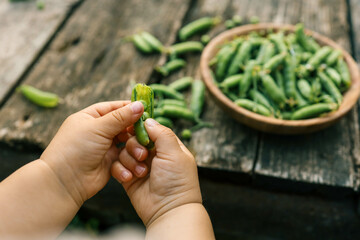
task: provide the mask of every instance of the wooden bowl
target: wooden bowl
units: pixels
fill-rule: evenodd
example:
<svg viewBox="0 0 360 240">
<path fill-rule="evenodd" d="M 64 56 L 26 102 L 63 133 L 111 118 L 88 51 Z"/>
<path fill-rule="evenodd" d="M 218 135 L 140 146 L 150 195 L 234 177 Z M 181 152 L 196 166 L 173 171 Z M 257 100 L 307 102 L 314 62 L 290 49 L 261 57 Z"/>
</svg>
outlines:
<svg viewBox="0 0 360 240">
<path fill-rule="evenodd" d="M 272 133 L 289 135 L 292 134 L 302 134 L 317 131 L 325 128 L 333 124 L 348 112 L 356 103 L 360 93 L 360 87 L 359 70 L 356 63 L 350 55 L 336 43 L 328 38 L 310 30 L 305 30 L 306 34 L 311 34 L 320 45 L 328 45 L 336 49 L 340 49 L 343 53 L 344 58 L 348 65 L 350 71 L 352 82 L 351 87 L 347 90 L 343 96 L 343 101 L 338 110 L 321 117 L 303 120 L 282 120 L 260 115 L 238 106 L 222 93 L 222 92 L 213 82 L 208 64 L 211 59 L 215 56 L 219 49 L 219 46 L 226 42 L 232 40 L 235 36 L 245 35 L 252 31 L 257 31 L 271 29 L 275 31 L 282 29 L 288 32 L 294 32 L 296 26 L 292 25 L 266 23 L 251 25 L 246 25 L 229 30 L 224 32 L 210 41 L 204 50 L 201 56 L 200 67 L 201 74 L 207 88 L 211 95 L 219 106 L 231 115 L 235 119 L 240 122 L 261 131 Z"/>
</svg>

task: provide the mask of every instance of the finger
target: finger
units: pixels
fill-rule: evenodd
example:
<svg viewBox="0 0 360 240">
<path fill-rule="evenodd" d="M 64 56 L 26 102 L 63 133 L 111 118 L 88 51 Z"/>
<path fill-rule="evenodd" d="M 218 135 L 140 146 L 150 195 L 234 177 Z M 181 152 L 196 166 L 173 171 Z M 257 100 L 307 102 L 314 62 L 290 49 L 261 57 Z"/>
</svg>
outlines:
<svg viewBox="0 0 360 240">
<path fill-rule="evenodd" d="M 130 138 L 129 139 L 126 143 L 126 149 L 129 154 L 138 161 L 144 161 L 147 157 L 148 156 L 148 152 L 146 148 L 138 143 L 135 136 L 134 136 Z"/>
<path fill-rule="evenodd" d="M 127 169 L 118 161 L 116 161 L 112 164 L 111 169 L 111 174 L 115 179 L 121 183 L 125 183 L 131 181 L 133 178 L 133 174 Z"/>
<path fill-rule="evenodd" d="M 95 118 L 97 118 L 103 116 L 108 113 L 112 111 L 125 106 L 129 104 L 131 102 L 129 101 L 110 101 L 106 102 L 103 102 L 94 104 L 80 111 L 88 114 Z"/>
<path fill-rule="evenodd" d="M 97 122 L 98 130 L 105 134 L 108 138 L 113 138 L 121 132 L 128 127 L 132 125 L 140 118 L 142 114 L 144 109 L 142 103 L 138 101 L 129 104 L 125 106 L 112 111 L 103 116 L 94 120 L 98 121 Z"/>
<path fill-rule="evenodd" d="M 148 170 L 147 166 L 143 163 L 137 161 L 128 153 L 126 149 L 125 149 L 121 151 L 120 156 L 120 161 L 123 166 L 129 170 L 138 177 L 143 177 L 147 175 Z"/>
<path fill-rule="evenodd" d="M 158 123 L 158 122 L 153 119 L 150 118 L 145 121 L 145 126 L 149 136 L 152 141 L 154 141 L 157 154 L 162 153 L 167 154 L 165 155 L 173 154 L 177 155 L 181 149 L 176 136 L 172 130 Z"/>
</svg>

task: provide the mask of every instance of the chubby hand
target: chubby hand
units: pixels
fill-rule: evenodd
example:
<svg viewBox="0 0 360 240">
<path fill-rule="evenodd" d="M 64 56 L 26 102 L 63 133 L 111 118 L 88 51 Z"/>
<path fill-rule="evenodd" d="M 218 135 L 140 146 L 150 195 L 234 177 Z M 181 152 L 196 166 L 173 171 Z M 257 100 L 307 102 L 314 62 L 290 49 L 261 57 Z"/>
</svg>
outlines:
<svg viewBox="0 0 360 240">
<path fill-rule="evenodd" d="M 131 137 L 126 143 L 126 147 L 121 152 L 119 156 L 119 161 L 114 162 L 111 169 L 112 174 L 118 181 L 122 183 L 136 211 L 147 227 L 161 216 L 175 208 L 192 203 L 202 203 L 202 199 L 199 184 L 197 172 L 197 167 L 193 156 L 170 129 L 163 126 L 152 119 L 147 119 L 144 124 L 150 138 L 155 144 L 155 150 L 149 151 L 138 143 L 135 137 Z"/>
<path fill-rule="evenodd" d="M 105 186 L 110 177 L 110 169 L 113 162 L 117 160 L 120 152 L 115 143 L 127 141 L 130 136 L 128 130 L 141 116 L 143 112 L 143 106 L 140 102 L 118 101 L 95 104 L 68 117 L 62 125 L 56 135 L 40 157 L 52 170 L 62 184 L 79 205 L 94 195 Z"/>
</svg>

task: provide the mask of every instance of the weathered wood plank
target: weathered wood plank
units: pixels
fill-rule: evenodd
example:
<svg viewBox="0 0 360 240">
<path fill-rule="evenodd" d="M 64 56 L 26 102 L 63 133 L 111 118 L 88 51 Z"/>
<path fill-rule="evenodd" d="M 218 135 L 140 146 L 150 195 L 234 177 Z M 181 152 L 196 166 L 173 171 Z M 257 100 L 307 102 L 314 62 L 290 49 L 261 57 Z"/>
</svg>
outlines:
<svg viewBox="0 0 360 240">
<path fill-rule="evenodd" d="M 71 18 L 36 66 L 24 83 L 29 84 L 44 90 L 54 92 L 63 98 L 64 103 L 55 109 L 41 109 L 28 102 L 18 94 L 14 94 L 0 112 L 6 117 L 0 119 L 0 140 L 9 144 L 30 143 L 45 148 L 63 121 L 68 115 L 96 102 L 108 100 L 129 99 L 131 90 L 129 81 L 146 82 L 153 70 L 153 66 L 159 59 L 159 55 L 144 56 L 134 49 L 131 43 L 121 43 L 121 37 L 135 33 L 139 28 L 152 32 L 163 42 L 173 41 L 174 36 L 188 7 L 189 2 L 180 0 L 172 1 L 165 1 L 161 4 L 157 1 L 129 1 L 106 0 L 104 1 L 85 1 Z"/>
<path fill-rule="evenodd" d="M 354 176 L 353 159 L 359 157 L 355 149 L 359 149 L 358 138 L 359 138 L 358 131 L 357 110 L 355 109 L 336 124 L 328 129 L 317 133 L 300 136 L 278 136 L 270 134 L 263 134 L 260 146 L 258 161 L 255 168 L 255 172 L 258 176 L 256 180 L 262 182 L 261 176 L 272 177 L 341 187 L 350 188 L 354 188 Z M 282 6 L 291 11 L 280 12 L 280 7 L 275 18 L 280 22 L 289 23 L 304 22 L 306 27 L 323 34 L 331 38 L 348 50 L 349 50 L 349 43 L 348 24 L 346 20 L 346 0 L 337 0 L 327 1 L 319 0 L 317 1 L 282 1 Z"/>
<path fill-rule="evenodd" d="M 70 6 L 79 0 L 63 0 L 65 1 L 50 0 L 46 1 L 45 9 L 41 11 L 36 8 L 36 1 L 12 2 L 5 0 L 0 2 L 0 78 L 0 104 L 10 89 L 14 86 L 26 69 L 30 66 L 34 59 L 39 53 L 45 44 L 56 31 L 64 19 Z"/>
</svg>

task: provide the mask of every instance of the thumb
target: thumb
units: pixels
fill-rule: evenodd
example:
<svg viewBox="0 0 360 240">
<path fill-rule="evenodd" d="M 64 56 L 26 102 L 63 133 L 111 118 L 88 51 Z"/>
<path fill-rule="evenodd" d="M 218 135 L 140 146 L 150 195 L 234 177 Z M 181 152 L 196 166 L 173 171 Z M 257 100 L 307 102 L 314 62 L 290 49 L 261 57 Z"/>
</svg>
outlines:
<svg viewBox="0 0 360 240">
<path fill-rule="evenodd" d="M 96 119 L 98 122 L 98 129 L 104 133 L 112 139 L 125 129 L 133 124 L 142 116 L 144 109 L 142 103 L 138 101 L 129 104 L 125 106 L 112 111 L 101 117 Z"/>
<path fill-rule="evenodd" d="M 175 155 L 179 153 L 179 151 L 182 151 L 176 137 L 175 133 L 170 129 L 160 124 L 156 121 L 150 118 L 145 121 L 145 126 L 148 134 L 151 140 L 155 143 L 155 147 L 157 154 L 162 153 L 166 154 L 168 159 L 168 154 L 175 154 Z"/>
</svg>

